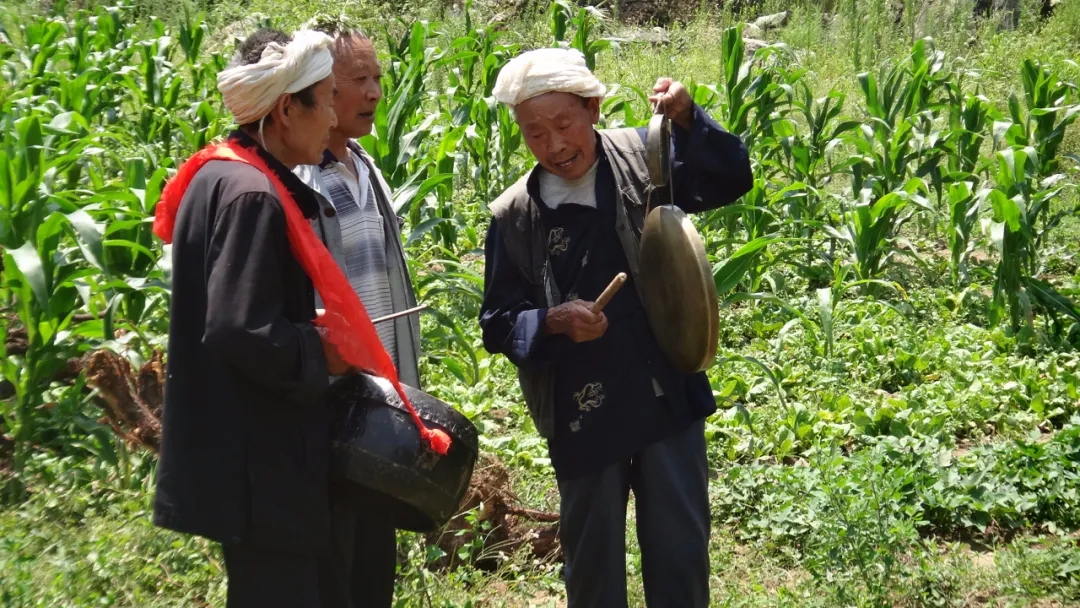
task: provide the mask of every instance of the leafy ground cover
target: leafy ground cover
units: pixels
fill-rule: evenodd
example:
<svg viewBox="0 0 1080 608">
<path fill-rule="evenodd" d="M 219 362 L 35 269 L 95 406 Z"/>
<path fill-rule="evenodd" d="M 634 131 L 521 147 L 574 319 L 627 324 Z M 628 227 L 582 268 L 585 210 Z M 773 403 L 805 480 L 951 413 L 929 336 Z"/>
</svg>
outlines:
<svg viewBox="0 0 1080 608">
<path fill-rule="evenodd" d="M 425 387 L 467 414 L 480 429 L 482 449 L 509 466 L 514 493 L 531 508 L 555 510 L 558 502 L 544 447 L 525 414 L 511 364 L 483 351 L 475 320 L 481 295 L 486 203 L 529 166 L 530 159 L 509 113 L 489 100 L 498 69 L 518 50 L 560 43 L 582 49 L 612 91 L 602 108 L 605 126 L 638 125 L 649 115 L 643 93 L 661 73 L 686 80 L 699 104 L 749 143 L 757 185 L 739 204 L 696 218 L 711 257 L 722 304 L 720 353 L 709 374 L 721 410 L 707 422 L 712 474 L 714 600 L 724 606 L 1080 606 L 1080 394 L 1076 190 L 1080 4 L 1064 2 L 1044 21 L 1028 6 L 1016 31 L 1000 31 L 997 18 L 974 19 L 970 3 L 908 2 L 898 21 L 880 0 L 847 3 L 762 3 L 739 13 L 703 10 L 693 21 L 667 28 L 667 43 L 632 42 L 631 32 L 601 11 L 559 2 L 532 4 L 502 27 L 486 4 L 345 5 L 343 11 L 371 31 L 383 57 L 387 93 L 366 146 L 395 190 L 420 299 L 433 307 L 422 319 Z M 165 180 L 184 157 L 230 127 L 213 84 L 236 36 L 261 23 L 293 28 L 326 10 L 321 2 L 249 3 L 216 2 L 208 13 L 184 4 L 142 2 L 112 6 L 12 4 L 0 20 L 0 136 L 1 332 L 4 346 L 0 404 L 0 601 L 9 606 L 143 606 L 220 605 L 224 595 L 222 560 L 215 545 L 155 529 L 148 523 L 155 462 L 150 452 L 118 437 L 82 367 L 89 351 L 112 349 L 139 367 L 164 345 L 170 269 L 148 223 Z M 466 566 L 447 572 L 441 548 L 403 534 L 398 595 L 401 606 L 560 606 L 559 565 L 526 553 L 495 555 L 481 542 L 464 542 L 453 557 Z M 791 9 L 789 26 L 766 33 L 769 45 L 748 52 L 741 21 L 778 9 Z M 642 605 L 639 552 L 632 538 L 626 551 L 634 603 Z M 468 515 L 479 530 L 491 532 L 479 511 Z"/>
</svg>

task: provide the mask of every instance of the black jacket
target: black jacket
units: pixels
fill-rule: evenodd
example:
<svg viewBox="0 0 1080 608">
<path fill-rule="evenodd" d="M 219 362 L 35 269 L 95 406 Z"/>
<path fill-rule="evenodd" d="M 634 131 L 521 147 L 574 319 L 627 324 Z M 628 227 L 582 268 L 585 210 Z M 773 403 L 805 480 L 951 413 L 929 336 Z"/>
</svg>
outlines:
<svg viewBox="0 0 1080 608">
<path fill-rule="evenodd" d="M 319 336 L 312 322 L 315 316 L 313 285 L 290 251 L 284 212 L 269 179 L 253 167 L 233 161 L 210 161 L 195 175 L 179 207 L 172 249 L 173 283 L 161 454 L 158 471 L 154 521 L 161 526 L 227 543 L 248 542 L 265 547 L 312 553 L 326 548 L 329 540 L 327 473 L 329 457 L 328 417 L 325 401 L 328 373 Z M 309 218 L 319 211 L 311 192 L 296 176 L 243 133 L 230 136 L 255 149 L 288 187 L 302 210 Z"/>
<path fill-rule="evenodd" d="M 485 245 L 485 289 L 480 318 L 485 350 L 506 355 L 520 370 L 546 369 L 552 374 L 549 449 L 553 465 L 560 480 L 588 474 L 619 461 L 715 412 L 716 405 L 706 373 L 682 375 L 667 362 L 654 339 L 634 281 L 635 272 L 630 263 L 631 252 L 617 233 L 621 222 L 615 208 L 622 203 L 637 239 L 644 216 L 645 190 L 628 197 L 637 184 L 649 183 L 644 158 L 645 129 L 637 129 L 638 146 L 612 145 L 611 150 L 639 151 L 621 159 L 610 157 L 599 137 L 595 210 L 568 204 L 551 211 L 540 198 L 537 168 L 523 181 L 526 191 L 514 200 L 528 204 L 517 208 L 535 209 L 539 221 L 532 224 L 532 234 L 507 218 L 492 221 Z M 731 203 L 751 189 L 753 177 L 746 147 L 738 137 L 726 132 L 697 105 L 689 132 L 673 125 L 671 154 L 675 204 L 688 213 L 707 211 Z M 576 296 L 593 301 L 618 272 L 627 272 L 628 281 L 605 309 L 610 327 L 601 339 L 576 345 L 567 336 L 545 336 L 546 308 Z M 511 255 L 508 243 L 517 246 L 522 242 L 544 244 L 537 266 L 523 269 L 515 259 L 529 258 L 528 254 Z M 545 302 L 542 262 L 547 262 L 561 300 Z M 545 434 L 545 412 L 533 411 L 537 428 Z M 665 395 L 658 400 L 651 379 L 658 381 Z M 548 249 L 553 240 L 561 244 L 557 254 Z M 521 382 L 528 403 L 530 384 Z M 491 205 L 498 219 L 500 200 Z M 610 139 L 617 132 L 604 131 Z M 624 176 L 616 181 L 616 170 Z"/>
</svg>

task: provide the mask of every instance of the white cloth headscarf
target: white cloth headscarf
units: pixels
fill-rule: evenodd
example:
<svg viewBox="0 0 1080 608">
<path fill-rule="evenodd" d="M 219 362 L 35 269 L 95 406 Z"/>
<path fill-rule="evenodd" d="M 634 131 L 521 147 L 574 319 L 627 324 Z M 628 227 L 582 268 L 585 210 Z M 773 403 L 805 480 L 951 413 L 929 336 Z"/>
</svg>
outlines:
<svg viewBox="0 0 1080 608">
<path fill-rule="evenodd" d="M 545 48 L 526 52 L 509 61 L 499 73 L 493 92 L 496 100 L 510 106 L 515 106 L 533 97 L 550 92 L 566 92 L 586 98 L 605 96 L 606 88 L 587 67 L 584 56 L 577 49 Z"/>
<path fill-rule="evenodd" d="M 263 51 L 260 59 L 257 63 L 232 67 L 219 73 L 217 81 L 219 91 L 223 94 L 224 103 L 240 125 L 250 124 L 263 118 L 269 113 L 281 95 L 296 93 L 329 76 L 333 69 L 332 39 L 325 34 L 309 30 L 302 30 L 295 33 L 289 43 L 283 46 L 275 42 L 270 42 Z"/>
</svg>

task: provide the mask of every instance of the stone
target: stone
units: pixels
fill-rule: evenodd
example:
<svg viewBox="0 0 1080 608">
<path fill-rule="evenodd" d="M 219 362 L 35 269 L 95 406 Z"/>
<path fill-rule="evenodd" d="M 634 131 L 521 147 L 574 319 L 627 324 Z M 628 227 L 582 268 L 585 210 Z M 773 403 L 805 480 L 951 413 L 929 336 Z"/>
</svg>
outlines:
<svg viewBox="0 0 1080 608">
<path fill-rule="evenodd" d="M 665 46 L 670 44 L 671 40 L 664 28 L 658 26 L 648 30 L 636 30 L 630 32 L 621 37 L 626 41 L 632 43 L 646 43 L 652 46 Z"/>
<path fill-rule="evenodd" d="M 742 35 L 749 38 L 758 39 L 763 38 L 764 34 L 764 31 L 754 23 L 749 22 L 744 24 L 742 31 Z"/>
<path fill-rule="evenodd" d="M 254 32 L 259 26 L 262 16 L 260 15 L 249 15 L 228 25 L 220 30 L 214 36 L 213 34 L 208 42 L 209 50 L 222 51 L 230 54 L 234 51 L 236 43 L 242 40 Z"/>
<path fill-rule="evenodd" d="M 752 56 L 759 49 L 769 46 L 770 43 L 762 40 L 751 38 L 743 38 L 744 52 L 746 56 Z"/>
<path fill-rule="evenodd" d="M 790 11 L 784 11 L 778 13 L 762 16 L 755 20 L 752 24 L 762 31 L 766 31 L 783 27 L 787 25 L 791 15 Z"/>
</svg>

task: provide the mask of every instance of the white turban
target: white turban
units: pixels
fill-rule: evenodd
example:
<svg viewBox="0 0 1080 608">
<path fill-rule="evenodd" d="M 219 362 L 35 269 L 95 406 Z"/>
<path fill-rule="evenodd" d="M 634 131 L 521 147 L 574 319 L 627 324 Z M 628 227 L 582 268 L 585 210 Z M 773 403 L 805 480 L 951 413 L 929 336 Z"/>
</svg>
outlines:
<svg viewBox="0 0 1080 608">
<path fill-rule="evenodd" d="M 285 46 L 271 41 L 263 51 L 258 63 L 237 66 L 220 72 L 217 81 L 219 90 L 223 95 L 224 103 L 234 116 L 237 124 L 243 125 L 255 122 L 269 114 L 280 95 L 296 93 L 329 76 L 333 69 L 332 39 L 324 33 L 307 30 L 295 32 L 291 41 Z"/>
<path fill-rule="evenodd" d="M 587 67 L 584 56 L 577 49 L 545 48 L 523 53 L 506 64 L 500 72 L 492 94 L 498 101 L 513 107 L 537 95 L 553 92 L 566 92 L 586 98 L 604 96 L 606 88 Z"/>
</svg>

